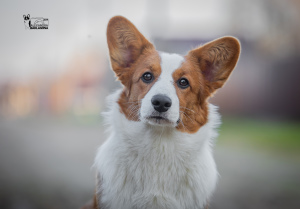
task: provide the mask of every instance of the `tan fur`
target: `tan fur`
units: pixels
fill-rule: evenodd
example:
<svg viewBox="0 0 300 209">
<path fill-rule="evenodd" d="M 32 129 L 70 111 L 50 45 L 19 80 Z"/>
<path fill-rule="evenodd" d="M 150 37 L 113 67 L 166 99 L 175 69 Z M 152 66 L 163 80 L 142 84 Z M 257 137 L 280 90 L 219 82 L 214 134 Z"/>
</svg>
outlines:
<svg viewBox="0 0 300 209">
<path fill-rule="evenodd" d="M 229 77 L 231 73 L 236 65 L 240 54 L 240 43 L 236 38 L 232 37 L 222 37 L 224 38 L 217 39 L 189 52 L 188 56 L 192 57 L 195 64 L 197 64 L 203 75 L 206 81 L 206 85 L 209 89 L 212 94 L 216 89 L 217 89 L 222 87 Z"/>
<path fill-rule="evenodd" d="M 129 79 L 127 71 L 131 69 L 130 66 L 135 63 L 142 53 L 143 54 L 145 49 L 150 48 L 155 48 L 136 28 L 132 23 L 125 18 L 120 16 L 116 16 L 111 19 L 108 24 L 107 31 L 107 41 L 109 49 L 110 58 L 112 67 L 117 76 L 125 87 L 126 83 Z"/>
<path fill-rule="evenodd" d="M 177 85 L 176 88 L 177 94 L 180 101 L 180 114 L 181 122 L 177 127 L 177 129 L 184 132 L 193 133 L 197 132 L 201 126 L 207 122 L 208 111 L 207 106 L 208 105 L 207 100 L 217 89 L 222 87 L 228 79 L 238 60 L 240 52 L 240 45 L 237 39 L 230 37 L 226 37 L 217 39 L 189 52 L 185 57 L 185 61 L 180 68 L 175 71 L 173 75 L 174 82 L 183 77 L 188 79 L 190 83 L 190 87 L 185 89 L 180 89 Z"/>
<path fill-rule="evenodd" d="M 152 72 L 156 80 L 158 78 L 161 72 L 160 61 L 159 55 L 152 44 L 140 33 L 132 23 L 125 18 L 120 16 L 116 16 L 109 21 L 107 29 L 107 39 L 112 67 L 112 68 L 118 78 L 124 86 L 124 89 L 118 102 L 122 113 L 130 120 L 138 120 L 138 111 L 140 107 L 140 102 L 155 82 L 155 80 L 150 84 L 146 84 L 139 78 L 146 72 Z"/>
<path fill-rule="evenodd" d="M 207 101 L 206 103 L 207 98 L 210 94 L 205 84 L 205 81 L 200 70 L 195 62 L 189 56 L 185 56 L 185 61 L 180 68 L 176 70 L 173 74 L 173 78 L 176 83 L 181 77 L 187 78 L 190 84 L 190 87 L 183 89 L 179 88 L 175 83 L 176 92 L 179 99 L 180 105 L 180 119 L 181 121 L 176 128 L 180 131 L 190 133 L 195 133 L 203 125 L 207 122 L 208 110 Z"/>
</svg>

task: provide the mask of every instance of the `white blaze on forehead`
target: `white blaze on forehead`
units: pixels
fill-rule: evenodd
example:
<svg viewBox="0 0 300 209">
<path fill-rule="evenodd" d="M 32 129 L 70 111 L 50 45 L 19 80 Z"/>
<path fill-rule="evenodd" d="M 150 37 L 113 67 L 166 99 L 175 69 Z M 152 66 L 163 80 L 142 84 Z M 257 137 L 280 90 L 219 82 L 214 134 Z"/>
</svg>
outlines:
<svg viewBox="0 0 300 209">
<path fill-rule="evenodd" d="M 159 53 L 159 54 L 161 58 L 161 69 L 162 71 L 160 77 L 162 78 L 169 77 L 167 78 L 172 78 L 172 75 L 175 70 L 179 68 L 184 60 L 185 59 L 181 56 L 177 54 L 170 54 L 162 52 Z"/>
<path fill-rule="evenodd" d="M 176 92 L 172 75 L 176 69 L 178 69 L 181 65 L 184 60 L 185 59 L 181 56 L 177 54 L 170 54 L 162 52 L 159 53 L 159 54 L 161 58 L 161 74 L 158 79 L 154 86 L 152 88 L 154 87 L 159 94 L 164 94 L 168 95 L 176 93 Z M 176 95 L 171 95 L 174 96 Z"/>
</svg>

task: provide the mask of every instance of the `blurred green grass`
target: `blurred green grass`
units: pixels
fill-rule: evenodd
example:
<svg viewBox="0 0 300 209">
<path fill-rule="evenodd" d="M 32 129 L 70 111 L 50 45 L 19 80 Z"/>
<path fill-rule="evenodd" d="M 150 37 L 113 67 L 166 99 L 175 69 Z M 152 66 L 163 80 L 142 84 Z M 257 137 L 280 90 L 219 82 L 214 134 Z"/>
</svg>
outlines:
<svg viewBox="0 0 300 209">
<path fill-rule="evenodd" d="M 259 119 L 223 117 L 222 119 L 222 123 L 219 129 L 219 136 L 216 142 L 221 145 L 239 146 L 243 146 L 271 151 L 281 152 L 284 154 L 289 153 L 294 155 L 298 155 L 300 161 L 300 122 L 282 121 L 258 120 Z M 104 119 L 101 114 L 75 115 L 70 113 L 59 117 L 47 117 L 47 120 L 51 120 L 61 125 L 65 124 L 66 125 L 78 127 L 78 126 L 106 128 L 108 127 L 104 125 Z M 27 122 L 31 122 L 30 118 L 26 118 Z M 35 116 L 31 119 L 35 122 Z"/>
<path fill-rule="evenodd" d="M 220 135 L 218 143 L 222 144 L 226 143 L 233 144 L 244 144 L 271 151 L 277 151 L 286 153 L 289 152 L 292 154 L 300 154 L 300 123 L 298 122 L 269 121 L 265 120 L 233 118 L 222 118 L 222 124 L 219 131 Z"/>
</svg>

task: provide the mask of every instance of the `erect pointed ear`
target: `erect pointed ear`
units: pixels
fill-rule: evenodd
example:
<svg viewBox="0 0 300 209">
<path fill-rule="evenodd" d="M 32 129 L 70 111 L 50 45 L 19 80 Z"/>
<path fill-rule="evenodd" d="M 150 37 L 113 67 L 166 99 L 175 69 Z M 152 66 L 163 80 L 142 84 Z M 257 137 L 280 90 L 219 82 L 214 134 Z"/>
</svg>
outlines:
<svg viewBox="0 0 300 209">
<path fill-rule="evenodd" d="M 137 29 L 130 21 L 125 18 L 121 16 L 116 16 L 111 18 L 108 24 L 107 29 L 107 40 L 112 67 L 114 71 L 121 81 L 120 77 L 125 69 L 123 68 L 128 68 L 135 62 L 147 47 L 154 47 Z"/>
<path fill-rule="evenodd" d="M 202 46 L 189 52 L 188 56 L 191 56 L 195 61 L 200 69 L 207 83 L 210 92 L 213 93 L 217 89 L 222 87 L 227 80 L 237 63 L 240 53 L 240 43 L 236 38 L 232 37 L 222 37 L 224 38 L 217 39 Z"/>
</svg>

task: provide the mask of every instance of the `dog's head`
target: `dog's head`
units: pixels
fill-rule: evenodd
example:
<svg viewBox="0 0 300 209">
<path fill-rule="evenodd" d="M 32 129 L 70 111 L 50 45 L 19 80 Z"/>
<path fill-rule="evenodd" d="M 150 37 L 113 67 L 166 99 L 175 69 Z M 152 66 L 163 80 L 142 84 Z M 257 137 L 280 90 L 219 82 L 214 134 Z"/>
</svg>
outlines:
<svg viewBox="0 0 300 209">
<path fill-rule="evenodd" d="M 173 127 L 183 132 L 194 133 L 203 125 L 207 122 L 208 112 L 207 99 L 219 88 L 223 86 L 234 68 L 238 60 L 240 52 L 240 45 L 238 39 L 231 37 L 225 37 L 215 40 L 188 52 L 187 56 L 158 52 L 155 48 L 137 29 L 132 23 L 125 18 L 120 16 L 116 16 L 109 21 L 107 29 L 107 40 L 112 68 L 116 75 L 123 85 L 124 89 L 118 102 L 120 107 L 120 111 L 130 120 L 139 121 L 150 124 L 154 126 L 168 126 Z"/>
</svg>

